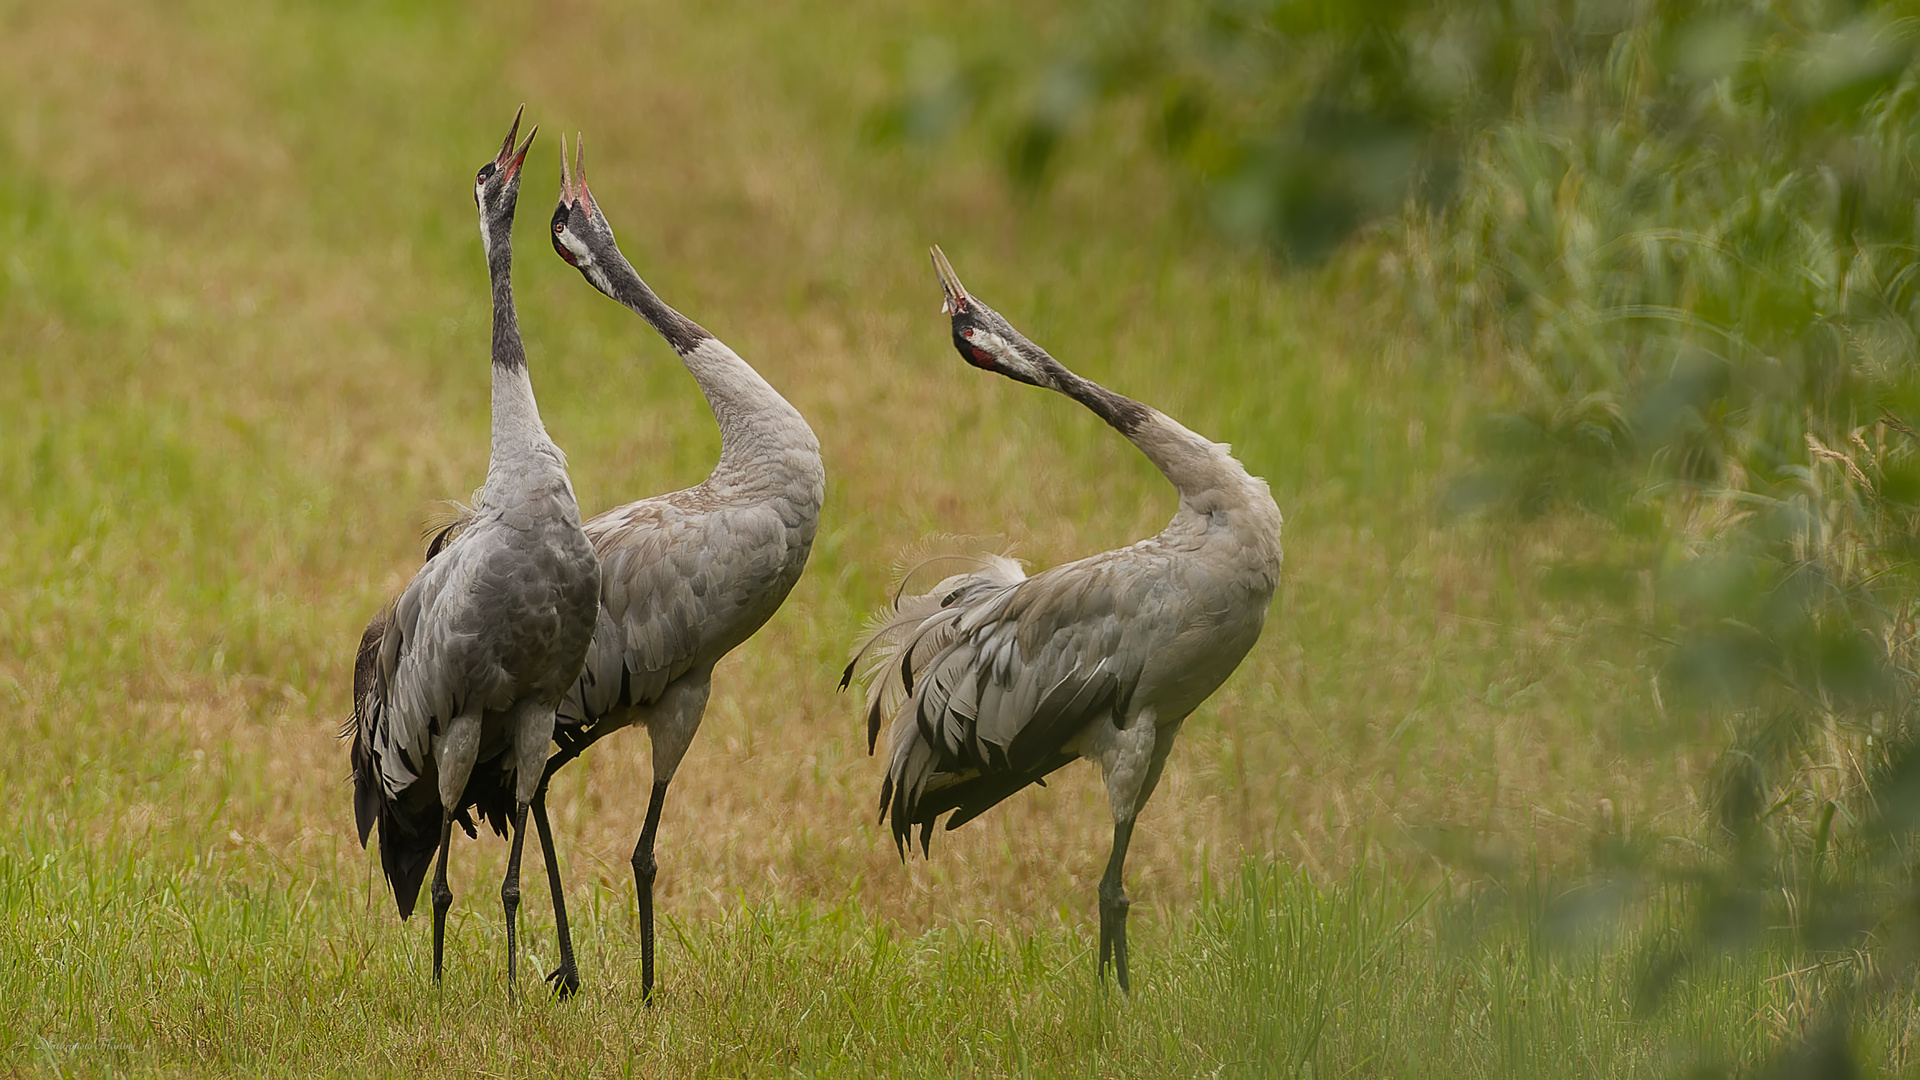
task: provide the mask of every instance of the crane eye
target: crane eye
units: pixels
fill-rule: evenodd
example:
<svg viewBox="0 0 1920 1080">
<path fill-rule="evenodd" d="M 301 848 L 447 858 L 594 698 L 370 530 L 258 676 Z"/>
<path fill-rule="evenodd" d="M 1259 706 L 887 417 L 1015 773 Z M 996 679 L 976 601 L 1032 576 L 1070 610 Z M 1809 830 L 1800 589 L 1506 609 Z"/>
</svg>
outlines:
<svg viewBox="0 0 1920 1080">
<path fill-rule="evenodd" d="M 565 223 L 556 221 L 553 225 L 553 230 L 556 235 L 558 235 L 564 232 L 566 227 Z"/>
<path fill-rule="evenodd" d="M 963 330 L 963 336 L 969 340 L 973 338 L 975 334 L 975 330 L 971 328 Z"/>
</svg>

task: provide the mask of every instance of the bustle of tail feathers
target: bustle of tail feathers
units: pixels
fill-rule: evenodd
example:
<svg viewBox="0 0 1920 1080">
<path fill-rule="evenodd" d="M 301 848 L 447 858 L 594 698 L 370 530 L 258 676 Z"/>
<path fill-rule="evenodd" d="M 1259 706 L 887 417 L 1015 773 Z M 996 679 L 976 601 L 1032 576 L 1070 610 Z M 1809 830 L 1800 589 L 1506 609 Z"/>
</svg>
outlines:
<svg viewBox="0 0 1920 1080">
<path fill-rule="evenodd" d="M 382 865 L 402 921 L 410 917 L 438 846 L 439 811 L 437 797 L 430 813 L 412 815 L 409 821 L 386 793 L 372 747 L 372 728 L 377 722 L 378 657 L 396 607 L 391 600 L 379 610 L 366 627 L 356 653 L 351 714 L 340 734 L 351 739 L 350 755 L 357 834 L 364 849 L 378 823 Z M 444 504 L 445 512 L 428 519 L 428 543 L 423 562 L 431 562 L 473 519 L 476 512 L 470 505 L 451 500 Z M 505 806 L 496 791 L 474 803 L 495 833 L 506 836 L 512 795 L 507 793 Z M 471 838 L 477 835 L 476 822 L 464 806 L 455 820 Z M 506 791 L 507 783 L 495 785 Z"/>
<path fill-rule="evenodd" d="M 420 891 L 438 848 L 438 835 L 408 833 L 396 815 L 387 807 L 380 816 L 380 850 L 383 871 L 394 897 L 398 914 L 403 921 L 409 918 L 415 908 Z"/>
<path fill-rule="evenodd" d="M 438 504 L 438 509 L 427 518 L 423 534 L 429 540 L 424 559 L 429 562 L 458 537 L 475 518 L 483 489 L 477 489 L 466 503 L 455 500 L 446 500 Z"/>
<path fill-rule="evenodd" d="M 394 604 L 390 602 L 379 610 L 366 627 L 356 653 L 353 681 L 352 712 L 340 735 L 351 738 L 350 753 L 356 823 L 361 844 L 365 846 L 382 802 L 382 790 L 371 744 L 371 721 L 378 655 L 383 638 L 392 620 Z"/>
<path fill-rule="evenodd" d="M 866 632 L 842 675 L 840 686 L 843 691 L 857 679 L 862 685 L 865 697 L 869 755 L 874 752 L 883 719 L 897 713 L 913 691 L 915 664 L 937 654 L 952 641 L 957 620 L 944 615 L 981 590 L 1002 588 L 1026 579 L 1020 563 L 1004 554 L 976 552 L 967 554 L 940 553 L 917 560 L 900 575 L 893 602 L 868 620 Z M 937 566 L 957 564 L 964 569 L 941 580 L 925 593 L 911 594 L 905 591 L 916 573 Z M 892 787 L 891 777 L 884 783 L 883 804 Z"/>
<path fill-rule="evenodd" d="M 410 917 L 438 844 L 437 828 L 422 829 L 419 822 L 404 822 L 386 793 L 372 745 L 373 728 L 378 722 L 378 656 L 386 633 L 391 628 L 394 604 L 386 604 L 367 625 L 356 653 L 353 690 L 353 711 L 343 734 L 353 737 L 350 750 L 356 824 L 361 845 L 366 847 L 377 822 L 382 866 L 402 920 Z"/>
<path fill-rule="evenodd" d="M 369 620 L 357 649 L 353 675 L 352 712 L 339 734 L 343 738 L 351 738 L 350 759 L 354 784 L 356 825 L 364 849 L 385 797 L 371 747 L 371 724 L 380 648 L 393 617 L 398 600 L 390 600 Z M 446 499 L 438 512 L 429 516 L 423 535 L 428 541 L 422 564 L 435 559 L 476 516 L 472 504 Z M 480 489 L 470 499 L 475 504 L 479 501 Z M 466 831 L 474 832 L 470 823 Z"/>
<path fill-rule="evenodd" d="M 916 740 L 892 749 L 878 804 L 881 821 L 887 822 L 903 859 L 917 836 L 923 856 L 929 852 L 932 829 L 944 814 L 946 832 L 958 828 L 1029 785 L 1045 786 L 1047 776 L 1077 759 L 1075 754 L 1057 750 L 1016 771 L 962 769 L 941 772 L 930 787 L 926 756 L 941 751 L 925 743 L 926 734 L 919 726 L 900 724 L 899 714 L 914 694 L 917 674 L 953 645 L 965 615 L 1026 579 L 1020 564 L 1002 555 L 944 553 L 915 563 L 902 580 L 892 604 L 869 621 L 868 632 L 843 675 L 843 689 L 858 677 L 866 693 L 869 751 L 873 753 L 882 721 L 891 719 L 895 740 Z M 956 560 L 963 562 L 962 572 L 944 578 L 926 592 L 909 592 L 907 583 L 915 572 Z M 1108 694 L 1118 693 L 1118 685 L 1105 687 Z"/>
<path fill-rule="evenodd" d="M 422 802 L 417 812 L 411 812 L 387 794 L 372 747 L 372 730 L 379 722 L 378 656 L 385 635 L 391 626 L 394 605 L 388 603 L 367 625 L 356 655 L 354 682 L 354 709 L 343 735 L 352 735 L 350 752 L 357 832 L 365 848 L 377 823 L 382 867 L 403 921 L 411 915 L 439 845 L 440 807 L 437 793 Z M 510 782 L 503 779 L 485 790 L 470 782 L 468 794 L 494 832 L 506 835 L 512 797 Z M 476 821 L 465 806 L 454 820 L 471 837 L 477 835 Z M 487 776 L 484 763 L 475 767 L 477 775 Z"/>
<path fill-rule="evenodd" d="M 842 689 L 858 678 L 865 691 L 869 753 L 874 753 L 882 721 L 896 716 L 913 694 L 916 672 L 953 642 L 961 616 L 983 592 L 996 592 L 1026 579 L 1021 564 L 1004 554 L 938 551 L 904 564 L 892 603 L 869 620 L 867 632 L 842 676 Z M 900 758 L 896 752 L 883 781 L 879 804 L 880 820 L 891 818 L 896 845 L 904 857 L 916 824 L 923 854 L 927 852 L 934 819 L 949 811 L 956 811 L 946 826 L 950 829 L 969 820 L 1001 800 L 1072 760 L 1069 755 L 1047 764 L 1039 774 L 1016 777 L 1003 775 L 954 778 L 937 791 L 921 792 L 911 800 L 894 773 Z M 915 574 L 934 568 L 947 569 L 958 563 L 961 571 L 944 578 L 924 593 L 907 591 Z"/>
<path fill-rule="evenodd" d="M 364 806 L 359 781 L 363 774 L 376 781 L 370 750 L 365 743 L 363 734 L 368 722 L 369 696 L 374 690 L 379 649 L 393 616 L 397 601 L 390 600 L 373 617 L 365 629 L 357 650 L 353 677 L 352 712 L 339 733 L 340 737 L 354 740 L 350 754 L 356 783 L 356 819 L 363 847 L 366 842 L 372 823 L 371 811 Z M 477 514 L 472 504 L 446 499 L 439 511 L 429 516 L 423 534 L 427 542 L 423 563 L 431 561 L 459 536 Z M 477 490 L 471 498 L 476 504 L 481 493 Z"/>
</svg>

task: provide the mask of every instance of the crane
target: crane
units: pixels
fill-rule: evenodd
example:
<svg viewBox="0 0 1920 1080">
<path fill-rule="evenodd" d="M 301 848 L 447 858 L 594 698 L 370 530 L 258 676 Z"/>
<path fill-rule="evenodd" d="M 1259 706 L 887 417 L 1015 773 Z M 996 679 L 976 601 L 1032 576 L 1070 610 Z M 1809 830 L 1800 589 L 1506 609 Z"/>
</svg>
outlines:
<svg viewBox="0 0 1920 1080">
<path fill-rule="evenodd" d="M 972 366 L 1070 396 L 1129 439 L 1179 492 L 1179 508 L 1165 530 L 1143 541 L 1026 576 L 1012 559 L 984 555 L 925 594 L 900 596 L 880 617 L 842 676 L 843 690 L 859 673 L 866 685 L 869 752 L 889 716 L 889 748 L 879 807 L 904 858 L 917 826 L 923 856 L 935 821 L 951 810 L 945 828 L 954 829 L 1079 757 L 1101 767 L 1113 819 L 1113 847 L 1098 888 L 1101 976 L 1112 966 L 1123 992 L 1129 989 L 1123 864 L 1138 815 L 1157 784 L 1185 718 L 1231 674 L 1259 638 L 1280 575 L 1282 518 L 1265 481 L 1250 475 L 1224 445 L 1210 442 L 1160 412 L 1071 372 L 965 289 L 938 246 L 930 252 L 945 296 L 954 348 Z"/>
<path fill-rule="evenodd" d="M 581 145 L 570 173 L 562 136 L 562 195 L 551 221 L 553 249 L 594 287 L 644 318 L 671 346 L 703 392 L 721 431 L 721 453 L 708 478 L 694 487 L 632 502 L 597 515 L 585 525 L 603 566 L 598 623 L 584 669 L 560 708 L 554 752 L 532 806 L 553 896 L 561 962 L 548 977 L 563 998 L 579 986 L 545 799 L 547 784 L 557 771 L 607 734 L 635 725 L 645 728 L 651 741 L 653 782 L 644 824 L 631 857 L 641 926 L 643 1000 L 651 1001 L 654 978 L 655 840 L 668 788 L 700 725 L 718 661 L 759 629 L 782 604 L 806 567 L 823 500 L 825 476 L 818 440 L 800 413 L 727 345 L 662 301 L 627 262 L 587 184 Z"/>
<path fill-rule="evenodd" d="M 411 915 L 430 860 L 438 852 L 433 886 L 435 983 L 442 977 L 445 919 L 453 898 L 446 879 L 453 824 L 474 832 L 470 807 L 503 833 L 512 826 L 511 854 L 501 892 L 507 927 L 509 1000 L 514 994 L 516 921 L 525 815 L 542 778 L 560 700 L 579 674 L 596 622 L 601 567 L 581 523 L 564 456 L 541 424 L 515 314 L 511 282 L 511 234 L 521 169 L 537 128 L 514 150 L 523 105 L 498 155 L 477 172 L 474 193 L 492 290 L 491 436 L 487 480 L 458 534 L 443 531 L 401 597 L 371 620 L 356 655 L 351 752 L 357 825 L 363 847 L 377 822 L 382 864 L 403 921 Z"/>
</svg>

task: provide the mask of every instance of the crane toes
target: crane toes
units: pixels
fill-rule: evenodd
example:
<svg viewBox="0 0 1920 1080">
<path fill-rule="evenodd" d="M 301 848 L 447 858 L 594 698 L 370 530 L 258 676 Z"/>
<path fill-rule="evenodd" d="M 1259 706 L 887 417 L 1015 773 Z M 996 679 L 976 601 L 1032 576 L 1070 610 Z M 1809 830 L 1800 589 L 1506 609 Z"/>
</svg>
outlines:
<svg viewBox="0 0 1920 1080">
<path fill-rule="evenodd" d="M 1124 922 L 1120 922 L 1112 933 L 1103 927 L 1099 971 L 1103 984 L 1110 966 L 1114 969 L 1120 990 L 1124 993 L 1130 993 L 1127 958 L 1127 946 Z"/>
<path fill-rule="evenodd" d="M 556 999 L 564 1001 L 574 996 L 579 990 L 580 980 L 574 965 L 570 963 L 564 963 L 545 977 L 547 982 L 552 984 L 552 994 Z"/>
</svg>

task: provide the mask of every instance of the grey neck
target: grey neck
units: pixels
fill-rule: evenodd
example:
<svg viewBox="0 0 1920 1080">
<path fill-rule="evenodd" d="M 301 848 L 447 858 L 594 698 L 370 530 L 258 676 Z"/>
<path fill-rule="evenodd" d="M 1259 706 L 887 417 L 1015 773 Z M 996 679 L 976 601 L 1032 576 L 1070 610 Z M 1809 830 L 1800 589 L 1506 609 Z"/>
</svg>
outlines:
<svg viewBox="0 0 1920 1080">
<path fill-rule="evenodd" d="M 817 439 L 801 415 L 746 362 L 716 337 L 662 301 L 617 250 L 605 263 L 613 297 L 650 323 L 673 347 L 702 390 L 721 432 L 722 450 L 710 480 L 752 488 L 769 487 L 788 488 L 796 473 L 820 473 Z"/>
<path fill-rule="evenodd" d="M 1049 387 L 1076 400 L 1132 442 L 1177 489 L 1185 506 L 1207 509 L 1240 500 L 1250 479 L 1244 468 L 1223 447 L 1195 433 L 1154 408 L 1110 390 L 1071 371 L 1037 346 L 1021 337 L 1020 341 L 1043 374 Z"/>
<path fill-rule="evenodd" d="M 490 458 L 487 491 L 498 494 L 504 486 L 538 482 L 536 477 L 551 467 L 565 468 L 541 421 L 527 369 L 527 360 L 518 325 L 511 281 L 510 221 L 497 225 L 499 239 L 490 245 L 487 253 L 493 305 L 492 334 L 492 377 Z"/>
<path fill-rule="evenodd" d="M 493 312 L 492 327 L 492 361 L 494 365 L 511 369 L 525 369 L 526 357 L 518 326 L 511 277 L 512 254 L 510 241 L 504 231 L 502 238 L 488 250 L 488 263 L 491 282 Z"/>
<path fill-rule="evenodd" d="M 1042 367 L 1053 379 L 1052 388 L 1076 400 L 1130 440 L 1135 439 L 1157 413 L 1146 405 L 1109 390 L 1071 371 L 1035 346 Z"/>
<path fill-rule="evenodd" d="M 657 330 L 676 352 L 684 356 L 704 341 L 713 339 L 713 335 L 669 306 L 657 296 L 616 248 L 612 258 L 606 260 L 606 268 L 612 297 L 638 314 Z"/>
</svg>

